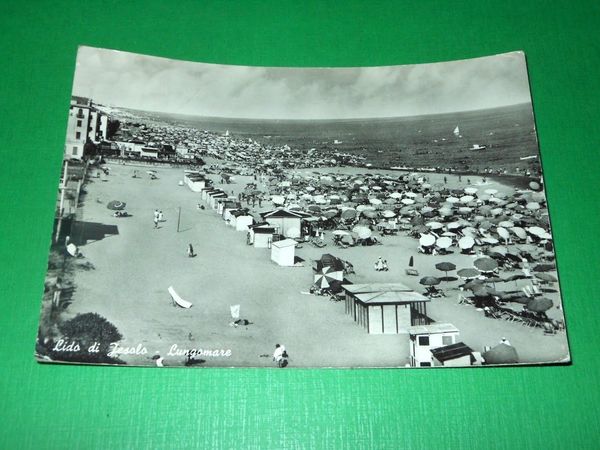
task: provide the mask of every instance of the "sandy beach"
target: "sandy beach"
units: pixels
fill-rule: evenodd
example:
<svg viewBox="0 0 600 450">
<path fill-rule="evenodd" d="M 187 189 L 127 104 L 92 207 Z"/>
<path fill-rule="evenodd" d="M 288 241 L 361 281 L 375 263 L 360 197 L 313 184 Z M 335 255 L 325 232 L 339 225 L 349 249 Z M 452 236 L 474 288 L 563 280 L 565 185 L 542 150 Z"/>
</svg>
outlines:
<svg viewBox="0 0 600 450">
<path fill-rule="evenodd" d="M 76 289 L 66 317 L 87 312 L 96 312 L 111 321 L 123 335 L 122 347 L 134 347 L 141 343 L 148 353 L 120 356 L 127 364 L 148 365 L 155 354 L 160 354 L 167 365 L 178 366 L 184 364 L 185 356 L 173 355 L 173 345 L 180 349 L 231 350 L 230 357 L 206 357 L 201 366 L 274 366 L 271 357 L 275 343 L 285 344 L 290 355 L 290 367 L 404 367 L 408 362 L 408 335 L 404 333 L 389 335 L 370 335 L 344 312 L 343 302 L 332 302 L 326 297 L 305 294 L 313 283 L 312 261 L 327 252 L 353 263 L 356 273 L 348 277 L 353 282 L 401 282 L 419 292 L 425 291 L 418 278 L 403 273 L 412 255 L 420 275 L 443 275 L 433 267 L 441 258 L 417 253 L 418 240 L 403 234 L 382 237 L 383 245 L 342 249 L 331 244 L 331 233 L 326 234 L 327 246 L 321 249 L 305 243 L 296 253 L 304 262 L 304 267 L 280 267 L 270 260 L 270 250 L 247 246 L 245 233 L 226 226 L 222 218 L 210 209 L 200 210 L 197 206 L 200 195 L 177 183 L 183 179 L 183 169 L 157 167 L 158 179 L 152 180 L 148 176 L 132 179 L 133 166 L 109 164 L 110 174 L 103 182 L 99 177 L 86 185 L 87 195 L 81 212 L 79 232 L 85 234 L 85 223 L 99 223 L 118 226 L 118 234 L 80 245 L 82 254 L 95 266 L 94 270 L 77 272 L 75 280 Z M 475 351 L 482 351 L 485 345 L 494 346 L 504 336 L 517 348 L 521 361 L 529 363 L 559 361 L 569 355 L 565 331 L 547 337 L 540 329 L 486 317 L 473 306 L 458 304 L 458 280 L 440 284 L 447 297 L 432 299 L 428 306 L 428 315 L 437 322 L 451 322 L 461 330 L 461 339 Z M 253 177 L 235 176 L 231 184 L 219 185 L 219 176 L 212 176 L 215 185 L 236 196 Z M 431 183 L 442 183 L 445 176 L 449 188 L 467 187 L 466 176 L 459 183 L 458 176 L 428 173 Z M 126 202 L 131 217 L 115 218 L 105 204 L 114 198 Z M 454 253 L 442 257 L 458 267 L 472 267 L 473 256 Z M 241 304 L 241 316 L 252 323 L 247 326 L 232 327 L 229 306 Z M 190 309 L 174 308 L 167 290 L 172 285 L 180 296 L 194 304 Z M 472 185 L 512 192 L 514 188 L 491 181 L 472 178 Z M 388 260 L 390 271 L 376 273 L 372 264 L 380 256 Z M 163 211 L 166 220 L 154 230 L 153 213 L 156 208 Z M 327 168 L 324 172 L 361 173 L 366 169 L 352 168 Z M 190 259 L 186 254 L 187 244 L 192 244 L 198 256 Z M 557 305 L 561 302 L 557 292 L 546 294 Z M 261 211 L 273 209 L 271 202 L 263 202 Z M 518 289 L 526 285 L 527 279 L 511 284 Z M 547 314 L 561 316 L 554 308 Z M 179 233 L 176 225 L 180 214 Z"/>
</svg>

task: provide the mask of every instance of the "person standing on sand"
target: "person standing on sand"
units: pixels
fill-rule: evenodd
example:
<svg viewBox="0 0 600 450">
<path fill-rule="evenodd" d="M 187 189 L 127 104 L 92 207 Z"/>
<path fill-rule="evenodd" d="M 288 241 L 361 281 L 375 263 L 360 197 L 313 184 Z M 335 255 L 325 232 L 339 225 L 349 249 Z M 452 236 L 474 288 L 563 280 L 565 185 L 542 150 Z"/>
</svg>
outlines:
<svg viewBox="0 0 600 450">
<path fill-rule="evenodd" d="M 159 211 L 158 216 L 158 220 L 159 222 L 163 222 L 164 220 L 163 212 L 161 211 Z"/>
<path fill-rule="evenodd" d="M 276 344 L 275 346 L 275 350 L 273 354 L 273 361 L 277 362 L 278 367 L 285 367 L 286 364 L 287 366 L 287 353 L 284 345 Z"/>
<path fill-rule="evenodd" d="M 188 246 L 188 250 L 187 251 L 188 257 L 194 257 L 197 255 L 194 252 L 194 250 L 192 245 L 191 242 Z"/>
<path fill-rule="evenodd" d="M 157 229 L 158 227 L 158 221 L 159 223 L 158 217 L 159 216 L 155 215 L 153 220 L 154 222 L 154 228 Z"/>
</svg>

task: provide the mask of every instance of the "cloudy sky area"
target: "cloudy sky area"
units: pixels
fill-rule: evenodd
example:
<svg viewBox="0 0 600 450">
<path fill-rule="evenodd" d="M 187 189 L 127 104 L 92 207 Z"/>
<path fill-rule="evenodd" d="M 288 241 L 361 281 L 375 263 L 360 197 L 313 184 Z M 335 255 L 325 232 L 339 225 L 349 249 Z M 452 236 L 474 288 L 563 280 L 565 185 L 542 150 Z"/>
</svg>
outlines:
<svg viewBox="0 0 600 450">
<path fill-rule="evenodd" d="M 194 63 L 89 47 L 80 47 L 77 59 L 73 94 L 92 98 L 96 103 L 145 110 L 204 116 L 277 119 L 332 119 L 390 117 L 440 113 L 498 107 L 531 101 L 524 54 L 516 52 L 490 57 L 441 63 L 397 66 L 321 69 L 271 68 Z"/>
</svg>

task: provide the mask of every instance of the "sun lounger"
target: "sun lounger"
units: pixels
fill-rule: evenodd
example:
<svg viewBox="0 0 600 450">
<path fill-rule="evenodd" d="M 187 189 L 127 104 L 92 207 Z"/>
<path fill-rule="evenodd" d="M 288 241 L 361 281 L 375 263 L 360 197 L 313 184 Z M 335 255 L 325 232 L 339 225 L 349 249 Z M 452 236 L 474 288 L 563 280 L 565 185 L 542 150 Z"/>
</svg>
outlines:
<svg viewBox="0 0 600 450">
<path fill-rule="evenodd" d="M 405 271 L 406 274 L 408 275 L 415 276 L 419 276 L 419 272 L 415 269 L 410 268 L 406 268 Z"/>
<path fill-rule="evenodd" d="M 183 299 L 177 294 L 172 286 L 171 285 L 168 289 L 169 294 L 170 294 L 174 304 L 186 309 L 191 307 L 192 303 L 187 301 Z"/>
</svg>

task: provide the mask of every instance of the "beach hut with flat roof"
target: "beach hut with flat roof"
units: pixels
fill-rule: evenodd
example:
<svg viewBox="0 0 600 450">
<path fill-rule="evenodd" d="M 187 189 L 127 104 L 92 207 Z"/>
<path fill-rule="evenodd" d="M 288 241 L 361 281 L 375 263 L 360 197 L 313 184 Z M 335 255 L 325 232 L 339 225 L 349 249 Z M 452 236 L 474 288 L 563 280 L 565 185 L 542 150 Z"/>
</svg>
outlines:
<svg viewBox="0 0 600 450">
<path fill-rule="evenodd" d="M 221 190 L 210 193 L 208 197 L 208 203 L 211 208 L 216 210 L 217 208 L 217 204 L 220 199 L 225 199 L 229 196 L 225 192 Z"/>
<path fill-rule="evenodd" d="M 204 176 L 197 171 L 193 171 L 185 170 L 184 173 L 184 183 L 194 192 L 200 192 L 207 186 L 207 181 Z"/>
<path fill-rule="evenodd" d="M 275 262 L 281 266 L 294 266 L 295 260 L 295 249 L 297 242 L 292 239 L 284 239 L 284 240 L 273 242 L 271 248 L 271 260 Z"/>
<path fill-rule="evenodd" d="M 458 367 L 470 366 L 476 363 L 476 359 L 471 348 L 462 342 L 457 342 L 457 343 L 446 346 L 436 348 L 431 350 L 432 357 L 432 366 Z"/>
<path fill-rule="evenodd" d="M 253 224 L 253 216 L 249 215 L 247 211 L 242 209 L 238 209 L 230 211 L 230 225 L 234 227 L 236 231 L 248 231 L 250 226 Z"/>
<path fill-rule="evenodd" d="M 275 232 L 275 228 L 265 223 L 253 225 L 248 227 L 247 244 L 252 245 L 256 248 L 270 248 L 272 243 Z"/>
<path fill-rule="evenodd" d="M 411 367 L 429 367 L 434 365 L 434 357 L 432 350 L 442 347 L 449 346 L 458 343 L 459 331 L 454 325 L 448 323 L 435 323 L 427 325 L 416 325 L 408 328 L 410 343 L 410 363 Z"/>
<path fill-rule="evenodd" d="M 371 283 L 367 284 L 342 284 L 345 294 L 345 312 L 350 315 L 371 334 L 395 334 L 405 332 L 408 327 L 429 322 L 426 312 L 426 304 L 430 299 L 418 293 L 401 283 Z"/>
</svg>

